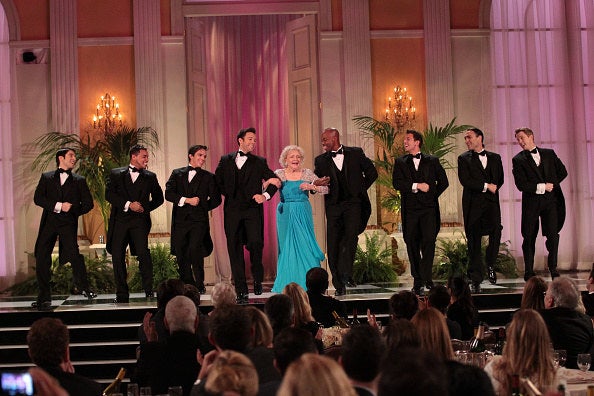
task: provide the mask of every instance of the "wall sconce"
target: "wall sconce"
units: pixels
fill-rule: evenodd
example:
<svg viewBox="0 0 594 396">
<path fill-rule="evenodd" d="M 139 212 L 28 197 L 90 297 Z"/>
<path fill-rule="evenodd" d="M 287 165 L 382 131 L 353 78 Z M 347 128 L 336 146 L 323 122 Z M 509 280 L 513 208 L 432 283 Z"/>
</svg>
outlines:
<svg viewBox="0 0 594 396">
<path fill-rule="evenodd" d="M 94 116 L 93 114 L 93 128 L 102 130 L 107 133 L 112 131 L 117 127 L 123 126 L 122 115 L 119 110 L 119 103 L 116 102 L 116 98 L 107 93 L 105 95 L 100 97 L 100 101 L 96 106 L 96 111 Z"/>
</svg>

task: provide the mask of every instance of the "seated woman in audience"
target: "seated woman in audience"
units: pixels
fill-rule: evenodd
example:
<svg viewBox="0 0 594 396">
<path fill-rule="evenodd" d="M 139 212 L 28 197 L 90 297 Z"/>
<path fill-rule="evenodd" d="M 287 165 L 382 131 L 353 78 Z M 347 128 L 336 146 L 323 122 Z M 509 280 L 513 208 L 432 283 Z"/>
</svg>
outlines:
<svg viewBox="0 0 594 396">
<path fill-rule="evenodd" d="M 236 293 L 234 287 L 231 283 L 225 282 L 219 282 L 213 286 L 211 297 L 213 309 L 210 314 L 219 307 L 227 305 L 232 305 L 236 304 Z"/>
<path fill-rule="evenodd" d="M 283 290 L 283 293 L 292 299 L 294 313 L 293 316 L 293 326 L 295 327 L 304 329 L 310 331 L 315 338 L 319 330 L 319 325 L 313 317 L 308 297 L 306 293 L 301 286 L 294 282 L 290 282 Z"/>
<path fill-rule="evenodd" d="M 208 374 L 206 378 L 205 389 L 208 395 L 231 395 L 254 396 L 258 394 L 258 375 L 252 362 L 244 355 L 238 352 L 228 350 L 217 353 L 216 357 L 208 369 Z M 200 394 L 193 389 L 193 394 Z"/>
<path fill-rule="evenodd" d="M 306 280 L 307 294 L 312 311 L 312 314 L 316 321 L 320 323 L 325 327 L 331 327 L 335 324 L 335 320 L 332 314 L 333 310 L 341 317 L 346 317 L 346 306 L 343 302 L 332 297 L 325 295 L 329 285 L 328 274 L 325 269 L 318 267 L 313 267 L 306 274 Z"/>
<path fill-rule="evenodd" d="M 445 318 L 441 312 L 434 308 L 428 308 L 418 312 L 411 320 L 412 324 L 416 327 L 420 342 L 420 348 L 432 354 L 437 358 L 445 362 L 451 360 L 455 357 L 451 342 L 450 337 Z"/>
<path fill-rule="evenodd" d="M 271 324 L 273 331 L 273 336 L 274 338 L 284 329 L 292 326 L 294 314 L 293 304 L 291 298 L 283 294 L 275 294 L 266 300 L 264 306 L 264 310 Z"/>
<path fill-rule="evenodd" d="M 462 277 L 452 277 L 448 282 L 448 286 L 451 296 L 451 303 L 447 311 L 447 317 L 452 320 L 458 322 L 461 328 L 462 334 L 461 340 L 470 340 L 474 335 L 474 328 L 478 326 L 478 311 L 473 302 L 472 297 L 468 283 Z"/>
<path fill-rule="evenodd" d="M 252 339 L 250 343 L 250 348 L 260 347 L 271 348 L 273 340 L 273 331 L 269 320 L 265 313 L 253 306 L 246 306 L 247 311 L 252 323 Z"/>
<path fill-rule="evenodd" d="M 277 394 L 279 396 L 300 396 L 305 395 L 318 396 L 356 396 L 356 393 L 347 376 L 341 366 L 335 361 L 327 357 L 310 353 L 306 353 L 289 365 Z"/>
<path fill-rule="evenodd" d="M 404 347 L 413 348 L 420 347 L 420 339 L 416 327 L 408 319 L 397 319 L 390 321 L 389 325 L 384 328 L 383 335 L 386 340 L 386 344 L 389 351 L 395 351 Z"/>
<path fill-rule="evenodd" d="M 544 300 L 545 295 L 547 290 L 547 285 L 545 281 L 542 277 L 537 276 L 533 276 L 526 282 L 524 288 L 521 303 L 521 309 L 527 309 L 540 310 L 545 309 Z"/>
<path fill-rule="evenodd" d="M 516 374 L 523 378 L 529 378 L 538 389 L 545 391 L 547 387 L 557 383 L 557 371 L 554 365 L 550 340 L 546 325 L 539 313 L 530 309 L 522 309 L 515 313 L 512 321 L 506 333 L 506 341 L 502 355 L 493 357 L 485 366 L 485 370 L 491 379 L 494 388 L 498 395 L 510 395 L 512 376 Z"/>
</svg>

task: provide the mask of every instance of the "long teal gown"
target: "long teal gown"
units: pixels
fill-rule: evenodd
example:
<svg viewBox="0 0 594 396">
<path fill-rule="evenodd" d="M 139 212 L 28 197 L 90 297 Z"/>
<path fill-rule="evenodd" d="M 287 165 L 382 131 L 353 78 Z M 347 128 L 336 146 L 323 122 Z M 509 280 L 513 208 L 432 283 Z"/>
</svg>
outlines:
<svg viewBox="0 0 594 396">
<path fill-rule="evenodd" d="M 303 180 L 290 181 L 285 179 L 281 184 L 280 195 L 281 202 L 277 205 L 277 233 L 279 253 L 277 267 L 277 273 L 272 292 L 281 293 L 284 287 L 291 282 L 296 282 L 306 290 L 305 279 L 307 271 L 314 267 L 320 267 L 320 262 L 326 258 L 317 243 L 314 233 L 312 211 L 308 191 L 302 191 L 299 187 Z"/>
</svg>

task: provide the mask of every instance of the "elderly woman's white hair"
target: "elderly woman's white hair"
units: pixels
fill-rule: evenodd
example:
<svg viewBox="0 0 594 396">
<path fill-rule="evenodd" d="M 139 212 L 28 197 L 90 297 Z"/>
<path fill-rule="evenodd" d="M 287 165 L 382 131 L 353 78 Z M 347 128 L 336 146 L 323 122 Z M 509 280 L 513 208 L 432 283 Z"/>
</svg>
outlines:
<svg viewBox="0 0 594 396">
<path fill-rule="evenodd" d="M 227 282 L 220 282 L 215 284 L 212 291 L 211 298 L 214 308 L 217 308 L 223 305 L 235 304 L 237 299 L 236 293 L 232 284 Z"/>
<path fill-rule="evenodd" d="M 287 167 L 287 165 L 286 160 L 289 152 L 294 150 L 299 152 L 300 155 L 302 160 L 304 159 L 305 155 L 304 151 L 300 146 L 294 145 L 289 145 L 284 148 L 281 153 L 279 159 L 279 164 L 283 167 Z"/>
</svg>

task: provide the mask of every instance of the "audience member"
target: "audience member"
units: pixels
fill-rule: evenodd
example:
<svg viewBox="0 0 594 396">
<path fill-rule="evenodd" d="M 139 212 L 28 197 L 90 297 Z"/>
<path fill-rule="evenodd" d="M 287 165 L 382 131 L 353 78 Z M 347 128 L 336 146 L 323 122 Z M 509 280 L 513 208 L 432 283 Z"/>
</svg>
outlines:
<svg viewBox="0 0 594 396">
<path fill-rule="evenodd" d="M 493 357 L 487 364 L 484 370 L 489 375 L 496 393 L 500 395 L 510 394 L 512 377 L 515 373 L 522 378 L 528 378 L 540 389 L 544 389 L 545 385 L 549 386 L 556 383 L 556 370 L 554 366 L 549 335 L 545 324 L 541 316 L 536 311 L 529 309 L 523 309 L 516 312 L 506 333 L 506 341 L 502 355 Z"/>
<path fill-rule="evenodd" d="M 385 344 L 377 329 L 366 324 L 353 326 L 344 336 L 342 342 L 342 351 L 339 360 L 345 372 L 349 378 L 356 392 L 360 396 L 372 396 L 377 394 L 377 379 L 379 372 L 385 349 Z"/>
<path fill-rule="evenodd" d="M 28 370 L 31 376 L 33 381 L 33 385 L 35 389 L 36 395 L 41 396 L 67 396 L 70 394 L 61 386 L 57 380 L 42 369 L 38 367 L 33 367 Z"/>
<path fill-rule="evenodd" d="M 274 365 L 283 377 L 289 365 L 305 353 L 317 353 L 318 350 L 311 333 L 305 330 L 289 327 L 282 330 L 274 340 L 273 346 L 274 358 Z M 258 396 L 272 396 L 276 395 L 281 383 L 280 379 L 262 384 L 259 389 Z"/>
<path fill-rule="evenodd" d="M 319 396 L 356 396 L 356 393 L 349 381 L 348 377 L 337 362 L 327 357 L 310 353 L 306 353 L 289 365 L 277 394 L 279 396 L 300 396 L 304 395 Z"/>
<path fill-rule="evenodd" d="M 577 311 L 579 300 L 579 293 L 573 282 L 568 277 L 557 277 L 550 283 L 545 296 L 545 309 L 539 311 L 548 329 L 551 340 L 555 349 L 565 349 L 567 353 L 566 367 L 571 368 L 577 368 L 576 358 L 579 353 L 590 353 L 594 340 L 594 331 L 591 318 L 584 314 Z"/>
<path fill-rule="evenodd" d="M 184 294 L 184 283 L 182 280 L 173 278 L 161 282 L 157 287 L 157 311 L 151 316 L 151 322 L 155 324 L 155 328 L 159 342 L 165 342 L 170 332 L 165 328 L 164 323 L 165 309 L 168 302 L 174 297 Z M 141 344 L 146 343 L 147 341 L 143 325 L 141 325 L 138 331 L 138 336 Z"/>
<path fill-rule="evenodd" d="M 238 305 L 229 305 L 222 309 L 216 309 L 210 318 L 210 337 L 211 342 L 219 352 L 223 350 L 233 350 L 245 354 L 253 363 L 258 373 L 259 382 L 264 383 L 276 380 L 280 378 L 280 374 L 273 365 L 273 354 L 272 349 L 261 346 L 257 347 L 249 347 L 252 340 L 251 332 L 252 324 L 249 313 L 245 307 Z"/>
<path fill-rule="evenodd" d="M 411 320 L 412 324 L 415 325 L 420 341 L 420 348 L 430 353 L 435 357 L 445 362 L 446 361 L 454 359 L 454 353 L 444 316 L 437 310 L 433 308 L 428 308 L 418 312 Z"/>
<path fill-rule="evenodd" d="M 252 324 L 251 328 L 252 330 L 252 339 L 249 346 L 253 348 L 258 347 L 262 347 L 271 348 L 273 340 L 273 331 L 267 315 L 259 309 L 253 306 L 245 306 Z"/>
<path fill-rule="evenodd" d="M 416 348 L 420 347 L 420 339 L 416 327 L 407 319 L 396 319 L 390 321 L 389 325 L 385 328 L 383 334 L 386 339 L 387 349 L 389 354 L 392 355 L 396 354 L 400 349 L 407 348 Z"/>
<path fill-rule="evenodd" d="M 148 343 L 141 344 L 135 381 L 141 386 L 150 386 L 155 394 L 166 393 L 169 386 L 182 386 L 184 395 L 188 395 L 199 372 L 200 368 L 197 358 L 198 342 L 195 334 L 199 320 L 195 303 L 186 296 L 175 296 L 167 303 L 165 311 L 165 325 L 170 334 L 164 343 L 159 342 L 154 322 L 150 322 L 151 313 L 146 313 L 143 323 Z"/>
<path fill-rule="evenodd" d="M 236 292 L 233 285 L 227 282 L 219 282 L 214 285 L 212 291 L 211 298 L 213 306 L 213 311 L 222 306 L 229 305 L 235 305 L 237 300 Z"/>
<path fill-rule="evenodd" d="M 545 280 L 541 277 L 537 276 L 533 276 L 526 281 L 523 292 L 520 309 L 528 309 L 541 310 L 545 308 L 544 301 L 545 294 L 547 290 L 547 286 Z"/>
<path fill-rule="evenodd" d="M 326 270 L 320 267 L 313 267 L 306 274 L 306 284 L 309 301 L 314 319 L 325 327 L 331 327 L 336 323 L 332 313 L 334 311 L 341 317 L 346 317 L 346 306 L 343 302 L 329 296 L 325 295 L 329 285 L 328 274 Z"/>
<path fill-rule="evenodd" d="M 201 295 L 200 290 L 195 285 L 189 284 L 184 284 L 184 296 L 188 297 L 195 303 L 198 315 L 198 327 L 196 331 L 196 335 L 198 339 L 198 344 L 200 349 L 202 353 L 206 353 L 215 348 L 210 343 L 208 339 L 209 325 L 209 316 L 202 313 L 199 308 L 201 300 Z"/>
<path fill-rule="evenodd" d="M 319 330 L 319 325 L 314 319 L 306 292 L 297 283 L 291 282 L 284 287 L 283 293 L 291 298 L 293 305 L 294 314 L 293 319 L 293 326 L 296 327 L 305 329 L 311 332 L 314 337 L 316 336 Z"/>
<path fill-rule="evenodd" d="M 230 395 L 253 396 L 257 395 L 258 391 L 258 375 L 253 363 L 244 355 L 235 351 L 228 350 L 218 353 L 211 366 L 206 377 L 205 390 L 211 395 Z"/>
<path fill-rule="evenodd" d="M 69 337 L 69 332 L 67 328 L 60 319 L 46 317 L 37 320 L 31 326 L 27 335 L 28 352 L 32 362 L 57 380 L 62 388 L 72 395 L 102 395 L 102 388 L 100 384 L 83 376 L 76 374 L 70 358 Z M 43 373 L 35 372 L 38 377 L 39 382 L 52 386 L 47 382 Z"/>
<path fill-rule="evenodd" d="M 449 395 L 478 396 L 495 396 L 496 394 L 490 379 L 484 370 L 477 366 L 473 365 L 465 364 L 455 361 L 446 361 L 447 372 L 447 376 L 449 384 Z"/>
<path fill-rule="evenodd" d="M 410 320 L 418 312 L 419 306 L 418 298 L 413 292 L 409 291 L 401 291 L 396 293 L 391 296 L 389 304 L 390 306 L 391 315 L 393 319 L 400 319 L 402 318 Z"/>
<path fill-rule="evenodd" d="M 594 317 L 594 262 L 592 268 L 589 274 L 587 283 L 586 288 L 586 293 L 582 293 L 582 299 L 586 314 L 591 317 Z"/>
<path fill-rule="evenodd" d="M 462 336 L 460 324 L 446 317 L 446 312 L 448 307 L 450 303 L 451 297 L 446 287 L 442 285 L 436 285 L 428 292 L 428 301 L 427 299 L 428 306 L 436 309 L 443 314 L 446 319 L 446 323 L 451 339 L 461 339 Z"/>
<path fill-rule="evenodd" d="M 402 349 L 402 353 L 397 358 L 389 357 L 384 364 L 380 373 L 378 384 L 378 396 L 424 396 L 447 395 L 448 391 L 447 371 L 444 362 L 434 357 L 433 355 L 423 350 L 414 348 Z"/>
<path fill-rule="evenodd" d="M 474 304 L 468 283 L 461 277 L 454 277 L 449 279 L 448 283 L 448 287 L 451 297 L 451 303 L 447 311 L 447 317 L 460 325 L 462 333 L 461 340 L 470 340 L 474 335 L 474 328 L 478 326 L 479 319 L 477 310 Z"/>
<path fill-rule="evenodd" d="M 276 294 L 267 299 L 264 305 L 264 311 L 268 317 L 273 329 L 273 339 L 284 329 L 292 326 L 294 314 L 293 304 L 290 297 L 284 294 Z"/>
</svg>

